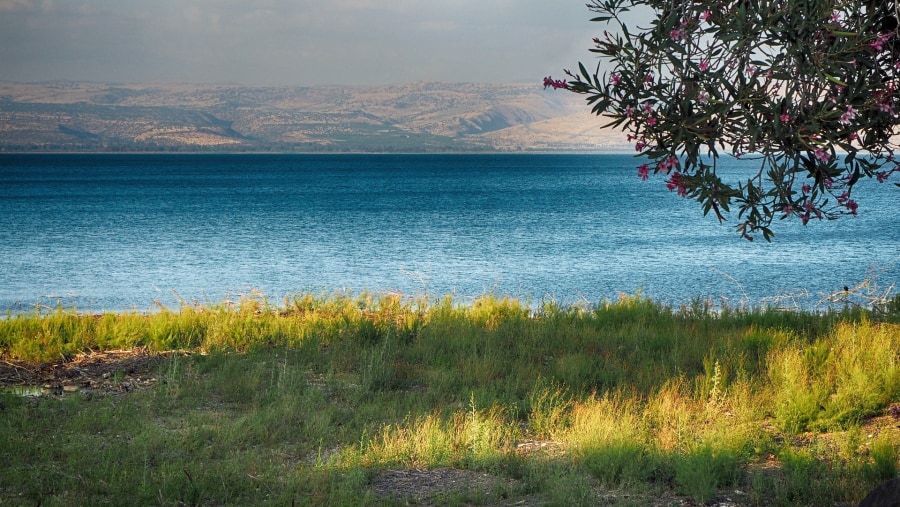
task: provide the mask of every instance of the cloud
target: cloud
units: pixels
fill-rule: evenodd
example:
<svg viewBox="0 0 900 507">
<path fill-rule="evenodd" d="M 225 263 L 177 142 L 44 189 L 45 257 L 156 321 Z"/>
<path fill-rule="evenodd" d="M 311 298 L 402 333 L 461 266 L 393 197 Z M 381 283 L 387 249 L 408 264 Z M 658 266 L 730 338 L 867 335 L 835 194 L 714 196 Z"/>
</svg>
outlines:
<svg viewBox="0 0 900 507">
<path fill-rule="evenodd" d="M 13 12 L 29 12 L 34 10 L 34 6 L 30 0 L 0 0 L 0 12 L 12 13 Z"/>
<path fill-rule="evenodd" d="M 0 0 L 0 25 L 0 80 L 80 79 L 126 81 L 153 80 L 290 84 L 378 84 L 419 80 L 467 81 L 535 80 L 586 56 L 593 27 L 588 26 L 589 13 L 581 1 L 539 0 L 446 0 L 428 3 L 414 0 L 156 0 L 152 2 L 94 2 L 87 0 L 52 1 Z"/>
</svg>

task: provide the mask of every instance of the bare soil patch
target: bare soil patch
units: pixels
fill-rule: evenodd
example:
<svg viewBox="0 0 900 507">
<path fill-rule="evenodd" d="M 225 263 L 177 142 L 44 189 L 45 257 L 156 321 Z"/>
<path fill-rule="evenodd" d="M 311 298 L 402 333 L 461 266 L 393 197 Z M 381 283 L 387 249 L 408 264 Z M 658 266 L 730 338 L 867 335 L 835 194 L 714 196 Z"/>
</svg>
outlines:
<svg viewBox="0 0 900 507">
<path fill-rule="evenodd" d="M 371 490 L 380 498 L 396 504 L 428 507 L 447 504 L 448 495 L 467 495 L 474 505 L 533 507 L 547 504 L 545 499 L 537 495 L 524 495 L 515 493 L 517 481 L 477 471 L 448 468 L 420 469 L 386 470 L 379 473 L 370 483 Z M 649 493 L 637 496 L 621 491 L 606 489 L 595 483 L 590 486 L 597 505 L 621 505 L 626 506 L 639 505 L 649 507 L 684 507 L 701 505 L 688 498 L 669 492 Z M 745 505 L 735 500 L 743 494 L 736 491 L 737 495 L 726 494 L 704 505 L 711 507 L 741 507 Z M 465 496 L 455 499 L 466 501 Z"/>
<path fill-rule="evenodd" d="M 174 355 L 187 353 L 183 352 L 152 352 L 144 347 L 126 350 L 91 351 L 79 354 L 72 358 L 62 358 L 57 361 L 38 364 L 0 360 L 0 389 L 16 391 L 25 395 L 60 395 L 77 392 L 103 394 L 118 394 L 153 387 L 157 384 L 156 371 L 159 364 Z"/>
<path fill-rule="evenodd" d="M 452 494 L 487 495 L 506 486 L 512 486 L 514 481 L 501 478 L 481 472 L 448 468 L 427 469 L 386 470 L 379 473 L 372 481 L 370 487 L 378 497 L 415 505 L 426 506 L 433 505 L 444 497 Z M 525 506 L 540 505 L 536 498 L 524 497 L 503 499 L 499 505 L 518 505 Z"/>
</svg>

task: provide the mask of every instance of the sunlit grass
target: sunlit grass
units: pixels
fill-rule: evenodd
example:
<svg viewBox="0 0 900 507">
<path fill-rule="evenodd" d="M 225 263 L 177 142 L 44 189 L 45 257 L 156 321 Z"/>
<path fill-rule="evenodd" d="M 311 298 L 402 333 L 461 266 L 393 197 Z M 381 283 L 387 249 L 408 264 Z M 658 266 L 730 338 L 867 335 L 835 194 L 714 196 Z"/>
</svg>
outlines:
<svg viewBox="0 0 900 507">
<path fill-rule="evenodd" d="M 379 470 L 451 468 L 473 470 L 512 481 L 486 491 L 446 494 L 444 504 L 500 503 L 500 497 L 537 496 L 550 505 L 595 505 L 605 492 L 623 492 L 639 506 L 641 495 L 671 494 L 705 503 L 723 492 L 741 490 L 746 505 L 817 505 L 857 501 L 877 482 L 897 474 L 900 437 L 895 421 L 873 426 L 872 420 L 900 401 L 900 325 L 872 321 L 864 312 L 797 313 L 763 309 L 712 309 L 700 302 L 675 310 L 642 297 L 623 297 L 620 301 L 568 307 L 546 302 L 535 308 L 516 299 L 485 296 L 469 304 L 366 294 L 355 297 L 299 295 L 276 305 L 259 296 L 216 306 L 190 306 L 148 314 L 129 313 L 82 316 L 62 311 L 0 320 L 0 349 L 4 361 L 49 361 L 91 350 L 139 347 L 204 352 L 172 357 L 155 372 L 157 388 L 124 396 L 24 399 L 0 394 L 0 458 L 10 465 L 0 477 L 0 503 L 58 505 L 94 503 L 358 505 L 400 502 L 404 499 L 377 497 L 369 485 Z"/>
</svg>

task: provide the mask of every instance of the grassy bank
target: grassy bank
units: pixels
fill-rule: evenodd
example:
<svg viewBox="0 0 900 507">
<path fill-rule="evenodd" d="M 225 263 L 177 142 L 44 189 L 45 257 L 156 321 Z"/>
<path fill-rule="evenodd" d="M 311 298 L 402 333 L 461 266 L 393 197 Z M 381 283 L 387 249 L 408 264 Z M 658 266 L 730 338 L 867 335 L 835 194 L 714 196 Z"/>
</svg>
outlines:
<svg viewBox="0 0 900 507">
<path fill-rule="evenodd" d="M 305 295 L 276 304 L 251 298 L 234 305 L 183 308 L 154 314 L 75 315 L 62 312 L 0 320 L 0 348 L 4 360 L 38 362 L 73 356 L 83 351 L 140 347 L 204 352 L 169 358 L 154 373 L 154 387 L 122 395 L 87 396 L 79 393 L 33 399 L 0 394 L 0 503 L 31 505 L 112 504 L 159 505 L 390 505 L 408 502 L 430 505 L 664 505 L 684 499 L 699 503 L 727 498 L 739 505 L 829 505 L 856 502 L 879 481 L 898 475 L 899 422 L 891 413 L 900 403 L 900 324 L 872 321 L 862 310 L 817 314 L 762 310 L 712 310 L 700 303 L 675 310 L 638 297 L 590 307 L 563 307 L 546 302 L 537 312 L 517 300 L 484 297 L 466 305 L 382 296 L 320 297 Z"/>
</svg>

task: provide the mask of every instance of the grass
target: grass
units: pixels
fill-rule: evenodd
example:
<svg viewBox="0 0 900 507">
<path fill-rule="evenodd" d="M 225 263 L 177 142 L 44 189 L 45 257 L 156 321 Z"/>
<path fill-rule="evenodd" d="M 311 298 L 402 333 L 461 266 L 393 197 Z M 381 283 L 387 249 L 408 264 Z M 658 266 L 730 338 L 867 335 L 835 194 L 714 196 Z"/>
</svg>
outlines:
<svg viewBox="0 0 900 507">
<path fill-rule="evenodd" d="M 0 393 L 0 503 L 16 505 L 128 504 L 191 505 L 390 505 L 407 501 L 436 505 L 491 505 L 525 500 L 542 505 L 645 505 L 652 498 L 688 498 L 701 504 L 727 495 L 744 505 L 822 505 L 859 501 L 876 483 L 897 475 L 900 434 L 888 411 L 900 401 L 900 324 L 873 320 L 862 310 L 812 313 L 726 308 L 716 312 L 698 302 L 676 310 L 638 296 L 591 306 L 563 307 L 548 301 L 535 310 L 517 300 L 486 296 L 464 306 L 447 298 L 435 302 L 365 294 L 358 297 L 299 295 L 276 305 L 260 297 L 214 306 L 186 306 L 153 314 L 125 313 L 84 316 L 65 311 L 10 317 L 0 322 L 0 351 L 4 360 L 40 362 L 73 356 L 81 351 L 137 347 L 204 352 L 172 358 L 157 370 L 155 388 L 119 396 L 70 395 L 32 400 Z M 371 487 L 383 471 L 443 468 L 473 471 L 496 479 L 492 484 L 416 497 L 416 488 L 398 490 L 398 496 L 382 496 Z"/>
</svg>

